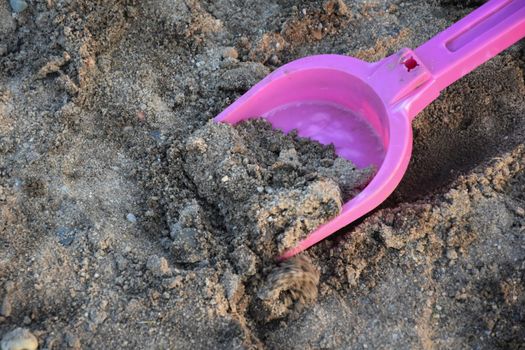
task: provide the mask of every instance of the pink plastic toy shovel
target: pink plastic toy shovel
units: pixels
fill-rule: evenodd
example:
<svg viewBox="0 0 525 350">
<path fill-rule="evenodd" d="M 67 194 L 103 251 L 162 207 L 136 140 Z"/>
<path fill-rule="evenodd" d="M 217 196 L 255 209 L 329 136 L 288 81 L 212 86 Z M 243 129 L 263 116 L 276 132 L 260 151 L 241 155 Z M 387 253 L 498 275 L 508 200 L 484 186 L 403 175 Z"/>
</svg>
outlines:
<svg viewBox="0 0 525 350">
<path fill-rule="evenodd" d="M 273 126 L 286 132 L 297 129 L 299 135 L 313 139 L 325 144 L 333 143 L 339 156 L 349 159 L 359 167 L 375 165 L 378 170 L 374 178 L 362 192 L 344 205 L 341 214 L 318 228 L 296 246 L 283 254 L 281 258 L 288 258 L 320 241 L 375 208 L 389 196 L 399 183 L 407 168 L 412 150 L 412 119 L 436 98 L 442 90 L 516 42 L 525 36 L 525 0 L 491 0 L 449 28 L 414 50 L 405 49 L 376 63 L 369 63 L 350 57 L 339 55 L 322 55 L 306 57 L 287 64 L 276 70 L 256 85 L 216 117 L 216 121 L 232 123 L 255 117 L 265 117 Z"/>
</svg>

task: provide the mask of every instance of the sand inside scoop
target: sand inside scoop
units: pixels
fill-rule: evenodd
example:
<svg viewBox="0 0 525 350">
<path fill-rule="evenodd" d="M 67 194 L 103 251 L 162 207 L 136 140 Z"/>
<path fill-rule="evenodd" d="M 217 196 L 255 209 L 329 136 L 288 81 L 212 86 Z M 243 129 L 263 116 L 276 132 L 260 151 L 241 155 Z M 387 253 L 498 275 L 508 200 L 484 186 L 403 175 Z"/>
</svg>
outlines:
<svg viewBox="0 0 525 350">
<path fill-rule="evenodd" d="M 374 172 L 373 168 L 359 169 L 351 162 L 336 156 L 333 146 L 325 146 L 315 141 L 298 137 L 294 131 L 287 135 L 278 130 L 274 130 L 269 123 L 262 119 L 255 119 L 232 126 L 227 124 L 210 122 L 187 138 L 182 147 L 183 168 L 185 174 L 194 186 L 199 201 L 216 209 L 228 234 L 228 239 L 235 248 L 245 244 L 264 260 L 270 259 L 296 244 L 319 226 L 339 214 L 343 203 L 361 190 L 370 180 Z M 184 226 L 175 224 L 176 229 Z"/>
</svg>

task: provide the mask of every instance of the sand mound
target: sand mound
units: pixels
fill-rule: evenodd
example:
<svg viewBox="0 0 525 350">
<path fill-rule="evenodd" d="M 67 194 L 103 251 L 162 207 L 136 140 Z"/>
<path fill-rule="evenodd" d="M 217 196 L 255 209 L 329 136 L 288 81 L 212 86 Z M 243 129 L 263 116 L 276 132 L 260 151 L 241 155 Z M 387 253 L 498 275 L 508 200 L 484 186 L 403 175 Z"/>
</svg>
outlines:
<svg viewBox="0 0 525 350">
<path fill-rule="evenodd" d="M 225 139 L 210 143 L 206 132 L 209 120 L 275 67 L 305 55 L 324 53 L 348 54 L 371 62 L 406 46 L 414 48 L 473 9 L 480 1 L 403 1 L 399 2 L 325 1 L 240 1 L 118 0 L 27 1 L 27 9 L 13 17 L 7 0 L 0 1 L 0 337 L 20 328 L 30 330 L 42 348 L 178 348 L 416 348 L 520 348 L 524 335 L 524 155 L 525 93 L 523 44 L 518 44 L 452 86 L 414 121 L 414 155 L 404 182 L 386 204 L 339 235 L 316 246 L 301 257 L 272 271 L 261 262 L 296 241 L 306 230 L 338 212 L 337 183 L 350 197 L 357 180 L 344 185 L 332 171 L 342 165 L 323 149 L 312 149 L 313 179 L 295 142 L 250 161 L 261 140 L 242 138 L 251 128 L 222 131 Z M 268 221 L 275 207 L 301 214 L 313 204 L 319 213 L 306 217 L 304 225 L 284 221 Z M 223 144 L 228 154 L 203 158 L 199 150 Z M 258 199 L 259 215 L 236 209 L 237 198 L 251 204 Z M 280 233 L 268 240 L 249 239 L 254 227 L 262 233 L 278 229 Z M 213 181 L 206 181 L 206 171 L 213 175 Z M 219 166 L 226 159 L 232 167 Z M 200 169 L 195 162 L 208 162 Z"/>
</svg>

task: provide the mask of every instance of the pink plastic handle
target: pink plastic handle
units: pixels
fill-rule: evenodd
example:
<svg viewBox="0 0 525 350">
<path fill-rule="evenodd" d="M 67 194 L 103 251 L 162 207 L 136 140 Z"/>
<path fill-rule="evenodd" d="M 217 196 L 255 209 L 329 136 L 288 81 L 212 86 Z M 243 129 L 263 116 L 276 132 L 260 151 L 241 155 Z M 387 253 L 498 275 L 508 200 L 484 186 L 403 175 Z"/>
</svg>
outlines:
<svg viewBox="0 0 525 350">
<path fill-rule="evenodd" d="M 409 102 L 408 114 L 410 118 L 414 117 L 424 108 L 439 96 L 439 92 L 513 44 L 525 36 L 525 0 L 491 0 L 486 3 L 444 31 L 414 50 L 416 63 L 421 65 L 432 74 L 432 81 L 420 87 L 425 91 L 413 95 L 413 100 Z"/>
</svg>

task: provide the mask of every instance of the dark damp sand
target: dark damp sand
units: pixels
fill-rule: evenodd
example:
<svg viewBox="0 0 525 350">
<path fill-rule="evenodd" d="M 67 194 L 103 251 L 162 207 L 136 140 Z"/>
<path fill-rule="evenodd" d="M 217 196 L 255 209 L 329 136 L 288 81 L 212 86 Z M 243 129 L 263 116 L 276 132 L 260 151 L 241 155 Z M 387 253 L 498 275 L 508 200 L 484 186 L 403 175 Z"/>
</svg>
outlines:
<svg viewBox="0 0 525 350">
<path fill-rule="evenodd" d="M 415 47 L 472 10 L 480 1 L 323 2 L 287 1 L 184 1 L 172 0 L 122 1 L 31 1 L 26 11 L 13 18 L 5 1 L 0 1 L 0 337 L 19 326 L 30 329 L 45 349 L 154 348 L 199 349 L 266 348 L 424 348 L 520 348 L 524 338 L 525 188 L 523 134 L 525 120 L 524 47 L 519 43 L 448 89 L 414 121 L 414 155 L 404 180 L 388 202 L 344 232 L 311 249 L 294 263 L 271 272 L 261 264 L 266 249 L 240 231 L 234 236 L 234 215 L 244 214 L 220 207 L 241 193 L 234 187 L 221 189 L 224 202 L 197 192 L 198 174 L 186 163 L 188 138 L 273 68 L 302 56 L 323 53 L 348 54 L 371 62 L 405 47 Z M 269 172 L 285 189 L 289 180 L 286 166 Z M 269 251 L 289 244 L 271 237 Z M 276 297 L 271 286 L 289 289 Z M 310 183 L 328 182 L 326 173 Z"/>
</svg>

